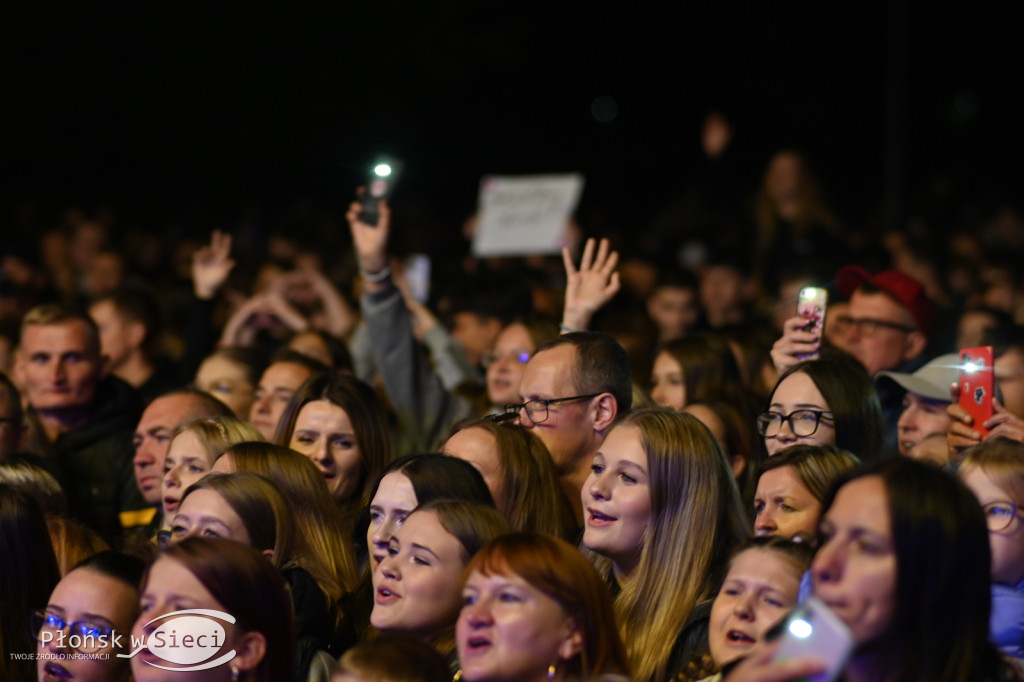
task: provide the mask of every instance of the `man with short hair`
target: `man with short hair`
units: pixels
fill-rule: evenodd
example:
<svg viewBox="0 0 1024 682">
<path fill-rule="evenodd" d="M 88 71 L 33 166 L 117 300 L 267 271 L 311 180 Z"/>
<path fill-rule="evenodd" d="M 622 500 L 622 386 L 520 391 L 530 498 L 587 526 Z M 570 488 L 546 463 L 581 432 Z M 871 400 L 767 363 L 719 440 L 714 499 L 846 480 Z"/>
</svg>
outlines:
<svg viewBox="0 0 1024 682">
<path fill-rule="evenodd" d="M 920 282 L 901 272 L 890 269 L 873 276 L 860 266 L 848 265 L 836 272 L 836 285 L 840 293 L 850 298 L 846 311 L 831 321 L 837 334 L 829 339 L 837 346 L 859 360 L 872 377 L 885 370 L 909 371 L 923 363 L 934 316 L 934 308 Z M 805 330 L 807 321 L 797 316 L 785 321 L 783 335 L 773 346 L 771 355 L 776 368 L 780 374 L 797 362 L 802 355 L 818 352 L 821 340 L 813 331 Z"/>
<path fill-rule="evenodd" d="M 564 490 L 569 498 L 578 520 L 583 522 L 579 499 L 582 487 L 589 473 L 593 458 L 603 442 L 606 432 L 619 414 L 629 410 L 632 399 L 631 368 L 625 351 L 612 337 L 596 332 L 572 332 L 539 345 L 526 365 L 518 390 L 522 401 L 519 412 L 522 426 L 533 430 L 550 452 Z"/>
<path fill-rule="evenodd" d="M 194 389 L 179 389 L 157 397 L 146 407 L 135 429 L 133 444 L 135 454 L 133 459 L 135 479 L 139 489 L 148 504 L 159 505 L 166 453 L 173 433 L 178 426 L 187 421 L 203 417 L 233 417 L 229 408 L 210 394 Z"/>
<path fill-rule="evenodd" d="M 921 283 L 900 271 L 888 270 L 873 276 L 860 266 L 850 265 L 839 270 L 836 275 L 837 286 L 842 294 L 849 297 L 849 306 L 846 313 L 835 320 L 838 336 L 836 343 L 839 347 L 857 358 L 873 377 L 880 371 L 901 368 L 921 359 L 927 347 L 935 310 Z"/>
<path fill-rule="evenodd" d="M 157 396 L 178 386 L 174 369 L 171 363 L 158 357 L 155 348 L 159 334 L 160 325 L 158 301 L 143 290 L 122 288 L 94 301 L 89 308 L 89 314 L 98 327 L 101 351 L 108 361 L 108 371 L 136 388 L 145 404 Z"/>
<path fill-rule="evenodd" d="M 22 318 L 21 351 L 17 360 L 31 414 L 38 422 L 43 440 L 40 454 L 53 458 L 64 474 L 70 514 L 89 525 L 109 541 L 122 529 L 120 514 L 145 508 L 145 502 L 136 486 L 132 471 L 131 434 L 140 412 L 139 400 L 133 389 L 115 377 L 104 378 L 104 360 L 101 355 L 97 327 L 85 313 L 56 303 L 35 307 Z M 124 526 L 135 525 L 127 516 Z"/>
<path fill-rule="evenodd" d="M 959 357 L 955 352 L 935 358 L 913 373 L 882 371 L 876 378 L 876 383 L 880 386 L 890 383 L 904 391 L 902 409 L 897 426 L 899 454 L 913 458 L 926 460 L 944 466 L 948 461 L 948 450 L 946 444 L 946 435 L 950 422 L 947 410 L 951 402 L 950 386 L 958 380 Z"/>
</svg>

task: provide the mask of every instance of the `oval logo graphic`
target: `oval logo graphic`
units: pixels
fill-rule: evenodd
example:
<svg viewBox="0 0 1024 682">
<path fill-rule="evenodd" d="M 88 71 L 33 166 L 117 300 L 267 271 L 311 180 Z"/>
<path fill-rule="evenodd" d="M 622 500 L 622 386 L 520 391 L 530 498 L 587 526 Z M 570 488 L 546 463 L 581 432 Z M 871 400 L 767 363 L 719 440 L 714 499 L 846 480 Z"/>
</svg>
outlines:
<svg viewBox="0 0 1024 682">
<path fill-rule="evenodd" d="M 166 622 L 149 634 L 147 641 L 148 649 L 163 660 L 179 664 L 190 665 L 206 660 L 217 653 L 226 642 L 225 629 L 215 620 L 200 616 L 182 616 Z"/>
<path fill-rule="evenodd" d="M 236 622 L 234 617 L 221 611 L 205 609 L 186 609 L 164 614 L 148 622 L 145 626 L 170 618 L 141 639 L 131 635 L 132 654 L 116 654 L 120 658 L 132 658 L 144 649 L 148 649 L 153 655 L 164 661 L 187 667 L 166 667 L 143 658 L 143 662 L 157 668 L 182 672 L 209 669 L 223 664 L 233 659 L 238 653 L 232 649 L 213 660 L 208 660 L 220 652 L 227 643 L 226 630 L 219 620 L 232 624 Z"/>
</svg>

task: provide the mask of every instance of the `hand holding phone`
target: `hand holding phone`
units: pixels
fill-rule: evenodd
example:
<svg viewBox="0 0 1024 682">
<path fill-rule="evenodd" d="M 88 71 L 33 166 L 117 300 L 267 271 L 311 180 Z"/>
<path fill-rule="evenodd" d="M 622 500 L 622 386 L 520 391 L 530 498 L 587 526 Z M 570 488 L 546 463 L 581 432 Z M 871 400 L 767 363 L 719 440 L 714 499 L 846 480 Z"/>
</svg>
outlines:
<svg viewBox="0 0 1024 682">
<path fill-rule="evenodd" d="M 854 644 L 852 632 L 825 604 L 812 595 L 789 614 L 784 623 L 780 643 L 772 661 L 780 661 L 810 657 L 815 658 L 826 664 L 825 672 L 803 678 L 809 682 L 831 682 L 838 678 Z"/>
<path fill-rule="evenodd" d="M 365 190 L 358 199 L 361 205 L 362 209 L 359 215 L 359 221 L 374 227 L 378 224 L 380 202 L 387 199 L 391 196 L 401 168 L 401 164 L 397 162 L 382 162 L 376 164 L 368 175 Z"/>
<path fill-rule="evenodd" d="M 959 405 L 970 414 L 973 420 L 972 428 L 980 433 L 983 438 L 989 433 L 984 424 L 994 413 L 992 402 L 995 390 L 993 362 L 993 346 L 985 346 L 964 349 L 960 350 L 959 387 Z"/>
<path fill-rule="evenodd" d="M 820 287 L 803 287 L 798 293 L 797 315 L 808 322 L 802 331 L 813 332 L 817 337 L 820 343 L 823 334 L 825 317 L 827 305 L 827 290 Z M 819 358 L 819 350 L 812 353 L 801 354 L 796 357 L 800 360 L 813 359 Z"/>
</svg>

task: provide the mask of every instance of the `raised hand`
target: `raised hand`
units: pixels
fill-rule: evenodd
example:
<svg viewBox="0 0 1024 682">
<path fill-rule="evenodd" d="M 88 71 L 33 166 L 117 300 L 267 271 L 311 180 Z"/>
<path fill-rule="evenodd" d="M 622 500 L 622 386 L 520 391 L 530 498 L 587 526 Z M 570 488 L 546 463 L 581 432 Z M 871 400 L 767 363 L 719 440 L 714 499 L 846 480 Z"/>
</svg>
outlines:
<svg viewBox="0 0 1024 682">
<path fill-rule="evenodd" d="M 360 202 L 356 201 L 351 204 L 346 215 L 350 228 L 355 247 L 360 269 L 363 273 L 372 274 L 381 272 L 388 264 L 387 247 L 390 225 L 390 210 L 387 202 L 382 200 L 379 205 L 379 216 L 377 226 L 371 226 L 359 220 L 359 215 L 362 209 Z"/>
<path fill-rule="evenodd" d="M 193 254 L 192 263 L 192 276 L 195 295 L 201 299 L 207 300 L 213 297 L 224 284 L 235 265 L 235 261 L 230 256 L 232 238 L 230 234 L 215 230 L 212 234 L 210 244 L 199 249 Z"/>
<path fill-rule="evenodd" d="M 610 300 L 619 290 L 621 285 L 619 275 L 615 270 L 619 257 L 618 251 L 610 251 L 608 239 L 602 239 L 597 247 L 595 256 L 595 241 L 592 237 L 586 241 L 579 268 L 574 267 L 568 248 L 564 248 L 562 253 L 567 277 L 564 312 L 562 321 L 563 329 L 580 330 L 586 329 L 594 313 Z"/>
<path fill-rule="evenodd" d="M 820 336 L 815 331 L 805 331 L 809 321 L 801 316 L 795 316 L 785 320 L 783 328 L 783 335 L 773 344 L 770 355 L 777 372 L 781 375 L 790 367 L 801 361 L 800 356 L 812 354 L 818 352 L 821 342 Z"/>
</svg>

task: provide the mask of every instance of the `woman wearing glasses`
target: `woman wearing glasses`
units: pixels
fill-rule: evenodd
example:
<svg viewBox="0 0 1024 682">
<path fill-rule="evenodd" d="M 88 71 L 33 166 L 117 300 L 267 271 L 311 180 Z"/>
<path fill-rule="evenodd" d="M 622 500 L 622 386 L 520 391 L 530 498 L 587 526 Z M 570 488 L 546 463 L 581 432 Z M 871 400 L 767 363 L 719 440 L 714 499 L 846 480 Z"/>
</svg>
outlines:
<svg viewBox="0 0 1024 682">
<path fill-rule="evenodd" d="M 989 533 L 992 591 L 991 639 L 1004 653 L 1018 660 L 1024 659 L 1024 623 L 1019 615 L 1024 611 L 1024 520 L 1021 509 L 1024 504 L 1024 445 L 1007 439 L 998 439 L 970 449 L 958 472 L 959 477 L 976 496 L 984 511 Z"/>
<path fill-rule="evenodd" d="M 825 358 L 798 363 L 783 373 L 770 395 L 768 408 L 757 417 L 757 427 L 769 456 L 773 456 L 785 448 L 799 443 L 815 445 L 833 445 L 868 460 L 878 457 L 883 443 L 884 427 L 880 403 L 871 380 L 864 369 L 856 361 L 839 358 Z"/>
<path fill-rule="evenodd" d="M 31 625 L 38 643 L 37 680 L 48 682 L 71 679 L 81 682 L 125 682 L 131 678 L 129 659 L 117 658 L 118 653 L 130 654 L 129 633 L 139 611 L 139 585 L 145 563 L 136 557 L 110 551 L 106 551 L 87 559 L 67 574 L 56 586 L 45 607 L 32 614 Z"/>
</svg>

